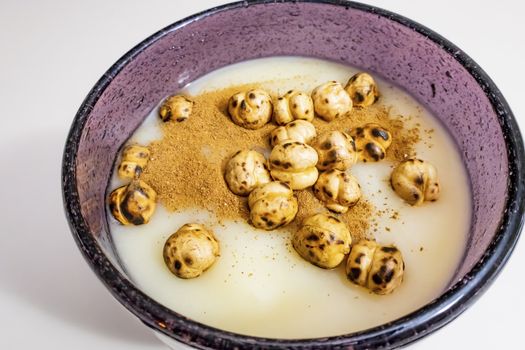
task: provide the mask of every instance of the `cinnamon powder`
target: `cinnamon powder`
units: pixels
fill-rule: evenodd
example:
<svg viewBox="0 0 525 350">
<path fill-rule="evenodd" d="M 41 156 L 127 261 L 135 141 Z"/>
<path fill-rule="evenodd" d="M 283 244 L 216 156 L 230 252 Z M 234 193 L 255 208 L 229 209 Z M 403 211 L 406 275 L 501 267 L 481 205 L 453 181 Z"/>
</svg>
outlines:
<svg viewBox="0 0 525 350">
<path fill-rule="evenodd" d="M 140 178 L 156 190 L 159 202 L 170 211 L 177 211 L 190 208 L 199 208 L 207 210 L 214 214 L 220 222 L 228 219 L 239 220 L 248 220 L 249 214 L 246 197 L 239 197 L 229 190 L 224 179 L 224 170 L 227 162 L 234 153 L 243 149 L 254 149 L 268 156 L 270 150 L 269 135 L 276 126 L 272 122 L 257 130 L 248 130 L 234 124 L 228 116 L 227 107 L 229 98 L 237 92 L 257 87 L 256 85 L 241 85 L 204 93 L 190 98 L 195 102 L 190 118 L 183 122 L 170 122 L 162 124 L 163 138 L 150 144 L 151 158 Z M 315 117 L 314 122 L 318 135 L 326 131 L 338 130 L 347 132 L 351 129 L 367 123 L 377 123 L 391 132 L 393 141 L 387 152 L 386 159 L 398 162 L 414 154 L 414 146 L 419 140 L 419 132 L 417 128 L 407 129 L 402 117 L 390 116 L 390 109 L 378 103 L 364 109 L 354 109 L 350 116 L 337 119 L 329 123 Z M 364 198 L 345 214 L 338 215 L 348 226 L 355 240 L 366 237 L 374 210 L 373 206 Z M 328 212 L 322 203 L 308 190 L 296 191 L 299 205 L 299 210 L 296 218 L 286 229 L 295 230 L 304 218 L 318 212 Z"/>
</svg>

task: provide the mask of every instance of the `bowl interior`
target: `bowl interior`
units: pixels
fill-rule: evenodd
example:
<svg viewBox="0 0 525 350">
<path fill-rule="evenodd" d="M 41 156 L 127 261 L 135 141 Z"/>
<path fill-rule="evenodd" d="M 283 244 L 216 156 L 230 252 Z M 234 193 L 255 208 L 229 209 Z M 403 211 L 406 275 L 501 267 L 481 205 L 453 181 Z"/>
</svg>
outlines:
<svg viewBox="0 0 525 350">
<path fill-rule="evenodd" d="M 294 3 L 273 3 L 245 6 L 240 4 L 225 11 L 219 11 L 204 18 L 173 26 L 142 43 L 142 47 L 118 63 L 105 79 L 104 89 L 92 92 L 92 104 L 85 105 L 79 114 L 82 118 L 76 131 L 78 140 L 74 170 L 80 206 L 80 213 L 98 245 L 118 269 L 118 257 L 112 245 L 105 216 L 105 195 L 115 156 L 121 146 L 151 110 L 162 98 L 212 70 L 244 60 L 279 55 L 295 55 L 321 58 L 352 65 L 374 73 L 403 88 L 431 110 L 449 131 L 458 146 L 469 174 L 473 196 L 473 215 L 465 256 L 450 285 L 461 279 L 480 259 L 493 239 L 499 225 L 506 202 L 508 174 L 508 162 L 505 141 L 497 114 L 483 89 L 455 56 L 424 35 L 386 16 L 362 10 L 355 6 L 344 6 L 327 3 L 298 2 Z"/>
</svg>

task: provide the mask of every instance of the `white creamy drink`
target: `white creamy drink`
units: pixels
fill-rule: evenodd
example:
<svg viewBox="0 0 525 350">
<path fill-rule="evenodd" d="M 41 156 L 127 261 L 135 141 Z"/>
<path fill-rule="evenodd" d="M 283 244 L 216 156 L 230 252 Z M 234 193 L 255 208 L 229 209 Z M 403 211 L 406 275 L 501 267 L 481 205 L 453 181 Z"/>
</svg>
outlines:
<svg viewBox="0 0 525 350">
<path fill-rule="evenodd" d="M 403 91 L 377 77 L 381 98 L 378 103 L 392 107 L 392 115 L 410 116 L 407 126 L 418 124 L 421 140 L 416 146 L 417 157 L 432 163 L 437 169 L 441 187 L 441 195 L 438 201 L 415 207 L 408 205 L 394 193 L 388 181 L 394 164 L 387 160 L 375 163 L 356 163 L 350 171 L 360 182 L 364 200 L 374 204 L 376 211 L 386 210 L 399 213 L 393 218 L 390 214 L 376 215 L 371 219 L 370 235 L 382 244 L 395 244 L 403 254 L 406 267 L 403 284 L 390 295 L 380 296 L 349 282 L 344 271 L 344 263 L 334 270 L 321 269 L 302 259 L 292 247 L 289 232 L 283 229 L 265 231 L 256 229 L 241 219 L 211 226 L 213 214 L 198 208 L 177 212 L 169 212 L 159 203 L 150 223 L 139 226 L 122 226 L 108 213 L 108 219 L 114 243 L 126 270 L 139 288 L 158 302 L 187 317 L 213 327 L 248 335 L 277 338 L 307 338 L 333 336 L 367 329 L 402 317 L 438 297 L 448 285 L 463 255 L 471 217 L 471 197 L 467 174 L 455 145 L 445 130 L 426 109 Z M 213 72 L 190 84 L 185 91 L 191 95 L 239 84 L 260 83 L 270 92 L 281 94 L 293 88 L 310 93 L 316 86 L 330 80 L 336 80 L 344 84 L 358 70 L 347 66 L 315 59 L 292 57 L 276 57 L 243 62 Z M 202 223 L 214 232 L 220 243 L 221 254 L 213 266 L 200 277 L 188 280 L 178 278 L 171 273 L 163 261 L 163 247 L 166 239 L 183 225 L 191 222 Z M 144 145 L 163 136 L 156 107 L 129 140 Z M 114 174 L 109 187 L 110 191 L 124 183 Z"/>
</svg>

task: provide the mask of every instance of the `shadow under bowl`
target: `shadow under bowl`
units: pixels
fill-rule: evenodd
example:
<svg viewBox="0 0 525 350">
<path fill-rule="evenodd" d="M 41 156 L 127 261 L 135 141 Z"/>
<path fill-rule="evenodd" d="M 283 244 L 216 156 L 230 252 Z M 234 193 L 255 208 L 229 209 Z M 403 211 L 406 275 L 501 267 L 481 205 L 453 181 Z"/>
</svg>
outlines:
<svg viewBox="0 0 525 350">
<path fill-rule="evenodd" d="M 74 238 L 89 264 L 116 299 L 148 326 L 170 338 L 197 348 L 248 349 L 393 348 L 407 344 L 441 327 L 459 315 L 489 286 L 510 255 L 519 236 L 524 213 L 524 148 L 517 124 L 506 102 L 490 78 L 462 51 L 444 38 L 419 24 L 398 15 L 363 4 L 334 0 L 302 1 L 272 1 L 260 0 L 233 3 L 198 14 L 171 25 L 143 41 L 111 67 L 90 92 L 74 119 L 64 152 L 62 180 L 65 209 Z M 216 329 L 193 321 L 164 307 L 136 288 L 123 270 L 111 239 L 105 213 L 105 194 L 117 152 L 121 146 L 162 98 L 211 71 L 243 60 L 282 55 L 315 57 L 351 65 L 376 74 L 409 92 L 441 121 L 457 144 L 470 178 L 472 193 L 473 213 L 465 255 L 448 289 L 437 299 L 403 318 L 368 330 L 335 337 L 298 340 L 268 339 L 241 335 Z"/>
</svg>

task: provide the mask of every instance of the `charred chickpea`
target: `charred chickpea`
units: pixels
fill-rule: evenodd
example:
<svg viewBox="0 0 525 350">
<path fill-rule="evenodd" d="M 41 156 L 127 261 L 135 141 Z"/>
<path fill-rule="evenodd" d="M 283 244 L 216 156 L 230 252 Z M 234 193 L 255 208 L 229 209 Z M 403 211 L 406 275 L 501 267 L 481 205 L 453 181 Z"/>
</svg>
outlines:
<svg viewBox="0 0 525 350">
<path fill-rule="evenodd" d="M 348 93 L 351 98 L 353 102 L 353 106 L 361 108 L 369 106 L 373 104 L 377 101 L 379 97 L 379 93 L 377 85 L 372 76 L 365 72 L 361 72 L 356 74 L 350 78 L 345 88 L 346 92 Z"/>
<path fill-rule="evenodd" d="M 251 223 L 254 227 L 266 230 L 272 230 L 289 223 L 295 218 L 298 208 L 298 204 L 291 188 L 285 183 L 274 181 L 258 187 L 251 192 L 248 198 L 248 203 L 250 210 L 250 219 Z"/>
<path fill-rule="evenodd" d="M 143 146 L 137 145 L 129 145 L 124 148 L 122 152 L 121 162 L 118 167 L 118 174 L 120 178 L 125 179 L 133 179 L 142 172 L 145 168 L 149 160 L 150 152 L 148 148 Z"/>
<path fill-rule="evenodd" d="M 239 151 L 227 162 L 225 173 L 225 179 L 231 191 L 236 194 L 242 196 L 247 196 L 254 188 L 272 181 L 268 170 L 265 157 L 259 152 L 251 150 L 245 150 L 243 151 Z"/>
<path fill-rule="evenodd" d="M 147 224 L 151 218 L 156 208 L 156 192 L 147 184 L 141 180 L 135 179 L 129 184 L 118 188 L 111 192 L 109 199 L 109 207 L 114 218 L 124 225 L 136 225 Z"/>
<path fill-rule="evenodd" d="M 333 169 L 344 171 L 350 168 L 357 160 L 356 146 L 352 137 L 343 132 L 337 131 L 331 131 L 321 135 L 315 140 L 314 145 L 319 157 L 319 160 L 317 164 L 317 168 L 322 171 Z"/>
<path fill-rule="evenodd" d="M 312 147 L 300 142 L 291 141 L 287 141 L 277 145 L 272 150 L 269 158 L 270 172 L 273 179 L 289 184 L 292 190 L 297 190 L 304 189 L 312 185 L 316 182 L 318 175 L 318 171 L 316 167 L 318 156 L 316 152 Z"/>
<path fill-rule="evenodd" d="M 159 116 L 163 122 L 167 122 L 173 120 L 180 122 L 187 120 L 191 116 L 193 106 L 193 102 L 184 96 L 182 95 L 174 95 L 166 98 L 162 104 L 159 109 Z"/>
<path fill-rule="evenodd" d="M 395 289 L 399 287 L 403 280 L 405 266 L 401 252 L 394 246 L 383 246 L 373 241 L 367 240 L 363 240 L 353 245 L 346 264 L 346 273 L 349 280 L 354 283 L 368 289 L 377 294 L 383 295 L 392 293 Z"/>
<path fill-rule="evenodd" d="M 295 90 L 291 90 L 277 99 L 274 103 L 274 120 L 279 125 L 284 125 L 294 121 L 295 120 L 303 120 L 311 122 L 314 117 L 314 108 L 312 98 L 308 95 L 302 92 Z"/>
<path fill-rule="evenodd" d="M 440 192 L 440 187 L 436 168 L 428 162 L 418 159 L 407 159 L 398 165 L 393 171 L 391 175 L 391 183 L 392 187 L 399 197 L 403 199 L 408 203 L 415 206 L 420 205 L 425 201 L 435 201 L 439 198 Z"/>
<path fill-rule="evenodd" d="M 350 132 L 350 134 L 354 139 L 359 159 L 364 162 L 376 162 L 386 158 L 386 152 L 392 142 L 392 136 L 390 132 L 379 125 L 380 124 L 370 123 L 361 127 L 357 127 Z"/>
<path fill-rule="evenodd" d="M 357 204 L 361 197 L 360 185 L 355 177 L 339 170 L 334 169 L 321 173 L 313 189 L 314 195 L 330 210 L 339 213 L 343 213 L 347 212 L 349 208 Z"/>
<path fill-rule="evenodd" d="M 337 267 L 343 260 L 345 256 L 349 252 L 352 239 L 349 231 L 345 224 L 335 217 L 327 214 L 316 214 L 304 220 L 300 229 L 293 234 L 292 241 L 293 247 L 303 259 L 319 267 L 326 269 L 331 269 Z"/>
<path fill-rule="evenodd" d="M 238 125 L 247 129 L 258 129 L 268 123 L 271 117 L 273 108 L 270 96 L 266 91 L 259 89 L 253 89 L 245 92 L 239 92 L 231 97 L 228 104 L 228 111 L 233 122 Z"/>
<path fill-rule="evenodd" d="M 295 141 L 307 144 L 311 142 L 316 136 L 316 131 L 314 125 L 307 121 L 303 120 L 295 120 L 283 126 L 278 127 L 271 132 L 270 137 L 270 142 L 272 147 L 277 145 L 286 141 Z"/>
<path fill-rule="evenodd" d="M 319 116 L 326 121 L 331 121 L 337 118 L 347 115 L 352 110 L 352 101 L 349 95 L 343 88 L 341 84 L 335 81 L 331 81 L 319 86 L 313 90 L 312 95 L 315 111 Z"/>
<path fill-rule="evenodd" d="M 163 250 L 163 255 L 164 261 L 169 270 L 179 278 L 188 279 L 197 277 L 212 266 L 220 254 L 220 249 L 219 244 L 213 233 L 203 226 L 199 224 L 186 224 L 169 237 L 165 243 Z"/>
</svg>

